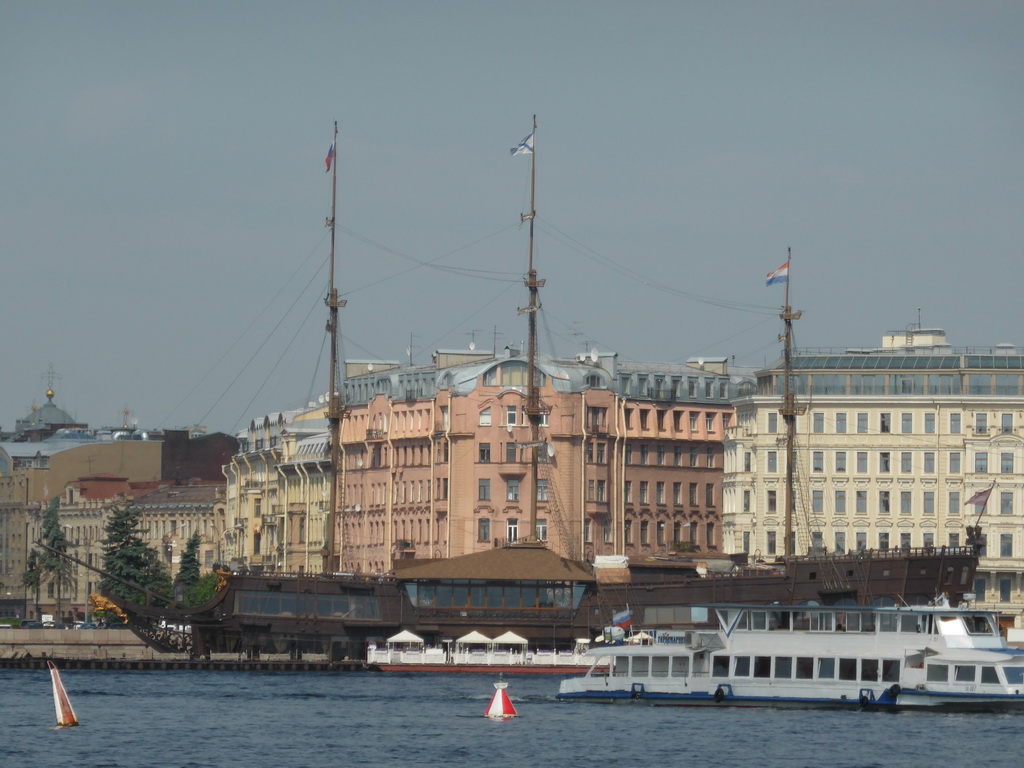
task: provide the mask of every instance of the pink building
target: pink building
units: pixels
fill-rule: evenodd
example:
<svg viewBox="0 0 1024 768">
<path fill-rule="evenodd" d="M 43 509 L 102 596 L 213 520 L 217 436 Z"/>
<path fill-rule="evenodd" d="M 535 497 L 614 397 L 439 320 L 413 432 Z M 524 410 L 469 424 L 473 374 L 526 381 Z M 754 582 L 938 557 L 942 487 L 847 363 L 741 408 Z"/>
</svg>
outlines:
<svg viewBox="0 0 1024 768">
<path fill-rule="evenodd" d="M 737 383 L 729 378 L 724 358 L 692 365 L 620 362 L 615 355 L 592 355 L 573 360 L 539 359 L 537 379 L 544 413 L 540 441 L 533 445 L 525 413 L 527 364 L 515 351 L 495 359 L 489 352 L 437 352 L 433 366 L 406 367 L 393 363 L 348 363 L 345 387 L 346 417 L 342 424 L 342 460 L 339 475 L 339 543 L 342 570 L 366 573 L 389 571 L 394 559 L 450 557 L 486 550 L 528 535 L 531 497 L 537 500 L 537 536 L 558 553 L 583 560 L 600 555 L 654 555 L 679 550 L 714 550 L 720 547 L 724 432 L 734 411 L 729 403 Z M 537 451 L 539 466 L 536 486 L 531 481 L 530 451 Z"/>
</svg>

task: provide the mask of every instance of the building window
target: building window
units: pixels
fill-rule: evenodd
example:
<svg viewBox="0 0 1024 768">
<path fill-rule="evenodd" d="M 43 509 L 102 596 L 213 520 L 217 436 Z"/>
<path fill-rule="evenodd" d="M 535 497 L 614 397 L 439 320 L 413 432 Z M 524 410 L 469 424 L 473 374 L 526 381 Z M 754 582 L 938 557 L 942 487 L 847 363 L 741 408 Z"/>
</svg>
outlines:
<svg viewBox="0 0 1024 768">
<path fill-rule="evenodd" d="M 673 482 L 673 504 L 678 506 L 682 504 L 682 498 L 681 494 L 682 484 L 681 482 Z"/>
<path fill-rule="evenodd" d="M 889 452 L 881 452 L 879 455 L 879 473 L 889 473 L 891 470 L 891 458 Z"/>
<path fill-rule="evenodd" d="M 665 445 L 658 445 L 656 448 L 656 461 L 658 466 L 663 466 L 665 463 Z"/>
<path fill-rule="evenodd" d="M 1000 429 L 1003 434 L 1008 434 L 1013 432 L 1013 413 L 1003 413 L 1001 416 L 1001 425 Z"/>
<path fill-rule="evenodd" d="M 695 506 L 698 504 L 697 497 L 698 487 L 697 483 L 689 483 L 689 490 L 688 499 L 690 505 Z"/>
<path fill-rule="evenodd" d="M 835 429 L 837 434 L 845 434 L 847 431 L 847 414 L 844 412 L 835 413 Z"/>
<path fill-rule="evenodd" d="M 626 520 L 624 524 L 624 542 L 627 546 L 632 544 L 632 520 Z"/>
<path fill-rule="evenodd" d="M 936 414 L 932 412 L 928 412 L 924 414 L 924 432 L 930 434 L 936 433 Z"/>
<path fill-rule="evenodd" d="M 490 478 L 479 478 L 479 500 L 490 500 L 491 496 Z"/>
<path fill-rule="evenodd" d="M 910 532 L 900 532 L 900 545 L 901 549 L 910 549 L 911 545 L 911 536 Z"/>
<path fill-rule="evenodd" d="M 640 464 L 645 467 L 648 463 L 649 447 L 645 444 L 640 446 Z"/>
<path fill-rule="evenodd" d="M 951 434 L 959 434 L 961 431 L 961 413 L 951 413 L 949 417 L 949 430 Z"/>
<path fill-rule="evenodd" d="M 884 551 L 888 550 L 890 545 L 889 532 L 885 531 L 880 531 L 878 538 L 878 545 L 880 550 Z"/>
<path fill-rule="evenodd" d="M 773 490 L 769 490 L 767 493 L 767 512 L 777 512 L 777 492 Z"/>
<path fill-rule="evenodd" d="M 749 512 L 751 507 L 751 492 L 748 490 L 744 490 L 742 500 L 743 512 Z"/>
<path fill-rule="evenodd" d="M 647 545 L 649 541 L 649 521 L 643 519 L 640 524 L 640 545 Z"/>
<path fill-rule="evenodd" d="M 752 472 L 752 454 L 748 451 L 744 452 L 744 456 L 743 460 L 745 472 Z"/>
<path fill-rule="evenodd" d="M 824 413 L 820 412 L 815 412 L 812 417 L 813 431 L 815 433 L 820 434 L 824 433 Z"/>
<path fill-rule="evenodd" d="M 592 522 L 590 518 L 585 518 L 583 522 L 583 535 L 585 543 L 592 543 L 593 540 L 592 535 Z"/>
<path fill-rule="evenodd" d="M 712 521 L 705 524 L 705 540 L 706 548 L 710 550 L 715 548 L 715 541 L 714 537 L 715 531 L 715 525 Z"/>
<path fill-rule="evenodd" d="M 596 464 L 602 465 L 606 463 L 606 443 L 602 441 L 596 444 Z"/>
<path fill-rule="evenodd" d="M 905 434 L 913 433 L 913 413 L 901 413 L 901 432 Z"/>
<path fill-rule="evenodd" d="M 705 505 L 709 507 L 714 506 L 714 484 L 705 484 Z"/>
<path fill-rule="evenodd" d="M 665 502 L 665 482 L 659 480 L 656 484 L 656 503 L 662 506 Z"/>
<path fill-rule="evenodd" d="M 925 516 L 934 516 L 935 512 L 935 491 L 924 491 L 922 499 L 922 511 Z"/>
<path fill-rule="evenodd" d="M 509 518 L 506 523 L 506 537 L 508 542 L 511 543 L 518 541 L 518 519 L 514 518 Z"/>
<path fill-rule="evenodd" d="M 935 545 L 935 536 L 934 532 L 924 532 L 923 535 L 923 546 L 927 548 L 933 548 Z"/>
<path fill-rule="evenodd" d="M 657 545 L 661 546 L 665 544 L 665 522 L 659 520 L 656 524 L 656 541 Z"/>
<path fill-rule="evenodd" d="M 953 491 L 948 494 L 948 504 L 947 511 L 949 515 L 954 516 L 959 515 L 960 511 L 960 500 L 961 496 L 959 491 Z"/>
<path fill-rule="evenodd" d="M 857 490 L 855 493 L 856 514 L 867 514 L 867 490 Z"/>
<path fill-rule="evenodd" d="M 539 541 L 547 541 L 548 537 L 547 524 L 547 519 L 538 518 L 536 526 L 536 536 Z"/>
<path fill-rule="evenodd" d="M 824 472 L 824 453 L 821 451 L 814 451 L 812 454 L 812 472 Z"/>
<path fill-rule="evenodd" d="M 676 445 L 673 450 L 674 460 L 674 466 L 682 466 L 682 459 L 683 451 L 681 445 Z"/>
<path fill-rule="evenodd" d="M 541 478 L 537 480 L 537 490 L 536 497 L 538 501 L 548 501 L 548 480 Z M 603 486 L 599 485 L 599 495 L 603 495 Z M 602 483 L 605 481 L 600 481 L 598 482 Z M 598 501 L 603 500 L 599 498 Z"/>
<path fill-rule="evenodd" d="M 597 480 L 596 495 L 596 502 L 606 502 L 606 481 L 602 479 Z M 545 497 L 546 495 L 546 482 L 545 480 Z"/>
<path fill-rule="evenodd" d="M 1005 603 L 1011 601 L 1011 593 L 1012 581 L 1009 579 L 1000 579 L 999 583 L 1000 601 Z"/>
<path fill-rule="evenodd" d="M 977 452 L 975 455 L 975 472 L 980 473 L 987 473 L 988 471 L 987 452 Z"/>
<path fill-rule="evenodd" d="M 709 468 L 713 468 L 715 465 L 715 458 L 714 449 L 709 446 L 706 450 L 706 466 Z"/>
<path fill-rule="evenodd" d="M 862 451 L 856 453 L 856 472 L 860 474 L 867 474 L 868 457 L 868 453 Z"/>
<path fill-rule="evenodd" d="M 640 481 L 639 486 L 639 504 L 648 504 L 648 481 Z"/>
<path fill-rule="evenodd" d="M 960 538 L 959 533 L 950 533 L 948 539 L 948 544 L 950 548 L 955 548 L 960 546 Z"/>
<path fill-rule="evenodd" d="M 479 443 L 479 463 L 490 463 L 491 457 L 491 449 L 489 443 Z"/>
<path fill-rule="evenodd" d="M 777 535 L 775 531 L 767 531 L 766 548 L 766 553 L 769 555 L 775 555 L 777 552 Z"/>
<path fill-rule="evenodd" d="M 624 481 L 623 488 L 623 497 L 624 503 L 628 504 L 632 502 L 632 481 L 626 480 L 628 481 Z"/>
<path fill-rule="evenodd" d="M 1013 515 L 1013 491 L 1000 491 L 1000 515 Z"/>
<path fill-rule="evenodd" d="M 835 548 L 836 554 L 845 554 L 846 550 L 846 534 L 842 531 L 835 532 Z"/>
<path fill-rule="evenodd" d="M 691 447 L 689 453 L 689 466 L 693 467 L 697 467 L 699 463 L 699 452 L 697 447 Z"/>
<path fill-rule="evenodd" d="M 987 425 L 987 413 L 977 413 L 976 416 L 975 433 L 981 435 L 987 434 L 988 430 Z"/>
<path fill-rule="evenodd" d="M 857 415 L 857 433 L 863 434 L 868 432 L 868 414 L 860 411 Z"/>
<path fill-rule="evenodd" d="M 490 407 L 482 409 L 479 413 L 479 426 L 491 426 L 491 411 Z"/>
<path fill-rule="evenodd" d="M 960 474 L 961 470 L 961 456 L 960 452 L 951 452 L 949 455 L 949 474 Z"/>
<path fill-rule="evenodd" d="M 845 473 L 847 470 L 847 455 L 845 451 L 838 451 L 835 455 L 835 473 Z"/>
<path fill-rule="evenodd" d="M 912 464 L 912 452 L 901 452 L 901 473 L 907 474 L 908 473 L 912 473 L 913 469 Z"/>
<path fill-rule="evenodd" d="M 928 474 L 935 474 L 935 452 L 924 452 L 924 460 L 923 471 Z"/>
<path fill-rule="evenodd" d="M 856 542 L 856 547 L 857 551 L 864 551 L 867 547 L 867 532 L 858 532 L 855 534 Z"/>
<path fill-rule="evenodd" d="M 1013 534 L 1004 533 L 1000 535 L 1000 557 L 1009 558 L 1013 556 Z"/>
<path fill-rule="evenodd" d="M 884 515 L 890 515 L 890 492 L 887 490 L 879 491 L 879 514 Z"/>
<path fill-rule="evenodd" d="M 480 542 L 490 541 L 490 518 L 480 518 L 478 521 L 478 536 L 477 540 Z"/>
<path fill-rule="evenodd" d="M 777 457 L 778 455 L 776 451 L 767 451 L 767 471 L 770 473 L 776 473 L 778 469 Z"/>
<path fill-rule="evenodd" d="M 912 514 L 912 492 L 908 491 L 900 491 L 900 512 L 901 516 L 908 516 Z"/>
<path fill-rule="evenodd" d="M 506 425 L 511 426 L 517 426 L 517 406 L 506 406 Z"/>
<path fill-rule="evenodd" d="M 778 432 L 778 413 L 774 412 L 769 412 L 767 415 L 767 432 L 773 434 Z"/>
<path fill-rule="evenodd" d="M 520 485 L 520 479 L 509 479 L 507 482 L 507 487 L 506 500 L 511 501 L 519 501 Z"/>
<path fill-rule="evenodd" d="M 880 414 L 880 424 L 879 431 L 882 433 L 891 433 L 891 413 L 884 412 Z"/>
<path fill-rule="evenodd" d="M 698 430 L 698 418 L 699 414 L 696 412 L 690 412 L 689 417 L 689 424 L 691 433 L 696 433 Z"/>
<path fill-rule="evenodd" d="M 1000 471 L 1005 474 L 1014 472 L 1014 466 L 1013 453 L 1005 452 L 1000 454 Z"/>
<path fill-rule="evenodd" d="M 846 515 L 846 490 L 836 490 L 834 494 L 834 501 L 835 513 L 838 515 Z"/>
<path fill-rule="evenodd" d="M 824 498 L 823 500 L 824 491 L 820 490 L 812 490 L 812 512 L 819 514 L 823 513 L 824 509 Z"/>
<path fill-rule="evenodd" d="M 715 429 L 715 423 L 716 415 L 713 413 L 707 413 L 706 416 L 706 432 L 710 435 L 714 433 Z"/>
</svg>

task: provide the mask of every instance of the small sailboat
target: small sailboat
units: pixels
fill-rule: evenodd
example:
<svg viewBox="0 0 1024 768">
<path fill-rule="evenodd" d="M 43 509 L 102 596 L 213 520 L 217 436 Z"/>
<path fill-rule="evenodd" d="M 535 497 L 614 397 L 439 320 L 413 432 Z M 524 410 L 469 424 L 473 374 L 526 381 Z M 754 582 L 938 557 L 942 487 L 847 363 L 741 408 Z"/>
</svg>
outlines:
<svg viewBox="0 0 1024 768">
<path fill-rule="evenodd" d="M 56 666 L 52 661 L 47 661 L 51 676 L 56 714 L 57 725 L 61 727 L 69 727 L 78 726 L 79 723 L 60 678 L 58 670 Z"/>
</svg>

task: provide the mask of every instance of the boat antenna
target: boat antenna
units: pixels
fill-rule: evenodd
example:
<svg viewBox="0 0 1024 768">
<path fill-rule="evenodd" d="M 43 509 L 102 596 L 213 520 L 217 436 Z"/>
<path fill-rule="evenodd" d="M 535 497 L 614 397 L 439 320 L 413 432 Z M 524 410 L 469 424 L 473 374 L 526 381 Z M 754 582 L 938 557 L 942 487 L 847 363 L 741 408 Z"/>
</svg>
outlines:
<svg viewBox="0 0 1024 768">
<path fill-rule="evenodd" d="M 325 303 L 329 310 L 328 328 L 331 341 L 331 351 L 328 400 L 326 413 L 330 446 L 329 503 L 325 523 L 325 540 L 322 552 L 322 569 L 325 573 L 338 571 L 342 557 L 334 554 L 337 545 L 338 473 L 340 446 L 340 425 L 344 409 L 339 393 L 340 369 L 338 358 L 338 309 L 346 305 L 346 300 L 339 299 L 335 281 L 335 241 L 337 165 L 336 150 L 338 131 L 337 121 L 334 121 L 333 139 L 327 158 L 328 170 L 332 171 L 332 189 L 331 214 L 326 224 L 330 230 L 329 286 Z M 345 538 L 344 534 L 341 542 L 344 547 Z"/>
<path fill-rule="evenodd" d="M 537 313 L 540 308 L 538 297 L 539 289 L 544 286 L 546 280 L 538 279 L 534 263 L 534 226 L 536 213 L 535 198 L 536 144 L 535 139 L 537 124 L 534 114 L 531 134 L 513 151 L 513 155 L 529 153 L 531 157 L 530 199 L 530 210 L 528 214 L 521 214 L 521 221 L 529 221 L 529 250 L 528 273 L 525 284 L 529 291 L 529 306 L 518 311 L 527 314 L 529 333 L 527 361 L 528 362 L 526 415 L 530 425 L 530 457 L 531 489 L 529 493 L 529 531 L 523 543 L 538 543 L 537 532 L 537 508 L 538 452 L 541 448 L 540 428 L 543 411 L 540 401 L 536 372 L 537 342 Z"/>
<path fill-rule="evenodd" d="M 787 279 L 785 283 L 785 302 L 783 312 L 779 315 L 784 322 L 784 363 L 783 402 L 780 410 L 786 429 L 785 528 L 784 555 L 788 558 L 794 556 L 793 524 L 796 417 L 806 412 L 806 407 L 797 405 L 792 386 L 792 323 L 801 317 L 802 312 L 798 311 L 794 312 L 790 304 L 790 281 L 788 276 L 791 272 L 791 248 L 787 248 Z"/>
</svg>

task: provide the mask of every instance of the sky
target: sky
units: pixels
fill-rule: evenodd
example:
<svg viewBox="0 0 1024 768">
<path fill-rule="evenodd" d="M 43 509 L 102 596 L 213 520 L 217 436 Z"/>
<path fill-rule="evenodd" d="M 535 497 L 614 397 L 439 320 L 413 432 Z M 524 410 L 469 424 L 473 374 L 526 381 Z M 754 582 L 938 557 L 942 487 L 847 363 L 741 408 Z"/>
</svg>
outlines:
<svg viewBox="0 0 1024 768">
<path fill-rule="evenodd" d="M 331 183 L 324 160 L 338 121 L 336 281 L 341 297 L 342 357 L 428 363 L 433 350 L 515 346 L 525 339 L 529 247 L 530 157 L 509 154 L 537 120 L 534 264 L 542 280 L 539 342 L 544 354 L 573 355 L 595 348 L 624 360 L 682 362 L 692 357 L 729 356 L 737 365 L 760 366 L 778 358 L 784 286 L 765 287 L 765 276 L 792 255 L 790 287 L 798 347 L 866 347 L 912 324 L 945 328 L 954 347 L 1024 344 L 1020 302 L 1024 273 L 1024 3 L 1009 1 L 746 2 L 363 0 L 343 2 L 73 2 L 0 0 L 0 311 L 4 320 L 0 377 L 0 427 L 8 430 L 44 399 L 52 369 L 56 403 L 95 428 L 129 421 L 147 429 L 201 426 L 233 433 L 266 414 L 303 406 L 327 390 L 329 351 L 325 333 Z"/>
</svg>

